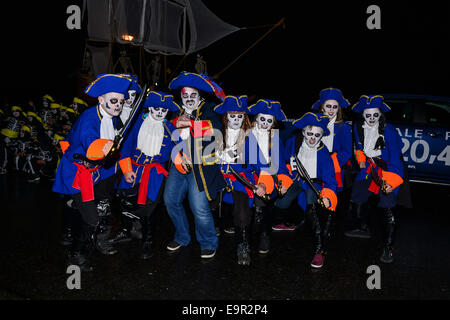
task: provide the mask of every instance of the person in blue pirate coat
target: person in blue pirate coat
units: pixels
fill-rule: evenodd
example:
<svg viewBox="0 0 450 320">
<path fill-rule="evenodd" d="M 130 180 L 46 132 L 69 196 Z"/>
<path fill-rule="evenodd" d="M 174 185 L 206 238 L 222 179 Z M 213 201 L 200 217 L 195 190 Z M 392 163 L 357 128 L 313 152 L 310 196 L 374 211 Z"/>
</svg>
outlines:
<svg viewBox="0 0 450 320">
<path fill-rule="evenodd" d="M 389 263 L 393 262 L 393 246 L 395 221 L 392 209 L 396 206 L 399 187 L 403 182 L 404 167 L 401 152 L 402 144 L 401 139 L 394 126 L 387 123 L 384 114 L 391 110 L 381 95 L 362 95 L 357 103 L 352 107 L 352 111 L 362 115 L 354 124 L 353 132 L 355 140 L 355 154 L 359 167 L 353 186 L 351 198 L 353 211 L 353 215 L 357 222 L 357 228 L 346 232 L 345 235 L 349 237 L 370 238 L 371 234 L 368 226 L 369 214 L 367 203 L 371 194 L 379 198 L 378 206 L 383 211 L 386 224 L 383 252 L 380 258 L 382 262 Z"/>
<path fill-rule="evenodd" d="M 130 210 L 128 207 L 133 206 L 132 201 L 130 202 L 125 192 L 119 192 L 118 196 L 120 205 L 121 213 L 118 219 L 122 227 L 118 233 L 114 235 L 109 234 L 112 228 L 110 219 L 111 215 L 111 205 L 108 199 L 101 200 L 98 207 L 101 219 L 100 221 L 102 237 L 109 237 L 108 241 L 113 244 L 131 241 L 133 237 L 138 239 L 142 239 L 142 235 L 140 231 L 141 227 L 139 219 L 133 219 L 127 215 Z M 125 100 L 122 110 L 118 118 L 116 127 L 118 130 L 122 129 L 130 116 L 136 96 L 142 92 L 142 90 L 138 83 L 138 77 L 127 73 L 120 73 L 119 75 L 129 78 L 131 81 L 130 87 L 128 89 L 128 99 Z M 122 171 L 118 171 L 116 180 L 119 184 L 122 179 Z"/>
<path fill-rule="evenodd" d="M 259 99 L 257 102 L 249 107 L 249 114 L 255 116 L 249 136 L 250 154 L 250 161 L 253 163 L 260 163 L 265 167 L 261 169 L 263 172 L 259 178 L 266 186 L 270 197 L 263 198 L 259 197 L 255 197 L 255 224 L 257 231 L 260 235 L 258 249 L 258 253 L 265 254 L 270 251 L 270 234 L 272 229 L 273 213 L 273 200 L 286 192 L 292 181 L 289 177 L 289 173 L 286 167 L 283 156 L 284 152 L 284 145 L 280 138 L 277 126 L 277 121 L 285 121 L 287 118 L 281 108 L 280 102 L 268 99 Z"/>
<path fill-rule="evenodd" d="M 223 202 L 233 205 L 232 213 L 235 230 L 235 238 L 237 246 L 237 262 L 241 265 L 249 265 L 251 261 L 251 252 L 249 243 L 250 229 L 253 214 L 251 209 L 253 204 L 254 197 L 254 193 L 261 197 L 265 195 L 266 189 L 264 183 L 257 183 L 254 174 L 260 175 L 260 163 L 251 163 L 249 154 L 250 150 L 248 137 L 246 133 L 251 128 L 251 124 L 247 114 L 247 96 L 227 96 L 222 104 L 220 104 L 214 109 L 217 113 L 222 115 L 223 128 L 222 133 L 223 138 L 219 145 L 217 153 L 221 160 L 220 167 L 222 173 L 227 183 L 227 191 L 223 196 Z M 256 186 L 256 191 L 250 188 L 239 181 L 235 174 L 239 174 L 251 184 Z M 234 169 L 235 173 L 232 172 L 230 166 Z"/>
<path fill-rule="evenodd" d="M 196 235 L 201 251 L 201 258 L 210 258 L 214 257 L 218 244 L 218 240 L 211 210 L 210 203 L 227 184 L 221 174 L 215 153 L 216 145 L 216 138 L 213 133 L 222 129 L 221 117 L 213 111 L 217 97 L 223 97 L 223 91 L 210 79 L 206 75 L 187 72 L 183 72 L 169 83 L 169 89 L 179 91 L 174 97 L 180 97 L 182 110 L 176 115 L 172 122 L 177 129 L 176 133 L 183 140 L 182 147 L 183 152 L 178 152 L 173 165 L 170 169 L 164 192 L 164 199 L 167 210 L 175 228 L 174 240 L 168 244 L 167 249 L 171 252 L 175 252 L 183 246 L 187 246 L 191 241 L 189 225 L 183 203 L 184 197 L 188 197 L 190 208 L 194 216 Z M 181 163 L 176 159 L 181 159 Z"/>
<path fill-rule="evenodd" d="M 118 252 L 105 242 L 101 241 L 96 237 L 99 225 L 99 215 L 97 209 L 97 203 L 99 199 L 107 198 L 111 195 L 110 190 L 114 188 L 115 183 L 114 179 L 118 165 L 115 159 L 109 162 L 105 161 L 100 165 L 92 164 L 92 160 L 103 159 L 112 147 L 115 136 L 115 128 L 116 118 L 120 113 L 131 82 L 129 78 L 113 74 L 101 74 L 85 89 L 85 93 L 92 97 L 97 97 L 99 102 L 97 105 L 85 110 L 75 123 L 65 141 L 61 141 L 61 146 L 64 152 L 59 164 L 52 190 L 57 193 L 71 196 L 73 200 L 73 205 L 79 212 L 78 219 L 74 219 L 74 226 L 72 227 L 73 239 L 68 261 L 69 264 L 77 264 L 85 271 L 92 271 L 93 267 L 89 263 L 82 251 L 83 247 L 91 240 L 94 247 L 102 253 L 110 255 Z"/>
<path fill-rule="evenodd" d="M 173 96 L 163 92 L 151 91 L 143 106 L 150 109 L 143 112 L 138 118 L 123 143 L 121 151 L 121 159 L 119 163 L 124 175 L 119 185 L 120 192 L 124 194 L 124 198 L 133 199 L 133 207 L 128 209 L 132 214 L 141 220 L 143 245 L 141 258 L 148 259 L 152 256 L 152 236 L 153 222 L 152 216 L 161 198 L 163 181 L 168 175 L 165 164 L 171 159 L 171 151 L 175 145 L 172 139 L 175 128 L 170 122 L 165 119 L 169 111 L 175 112 L 180 110 L 179 106 L 173 102 Z M 124 217 L 121 233 L 115 238 L 131 238 L 130 232 L 133 225 L 130 218 Z"/>
<path fill-rule="evenodd" d="M 284 209 L 288 208 L 295 199 L 305 213 L 306 219 L 311 224 L 315 239 L 314 257 L 311 263 L 312 268 L 321 268 L 324 263 L 324 255 L 326 251 L 326 246 L 329 235 L 329 227 L 331 223 L 331 212 L 334 211 L 337 203 L 336 191 L 337 187 L 333 162 L 328 150 L 322 142 L 322 137 L 329 134 L 328 123 L 328 117 L 324 115 L 308 112 L 300 118 L 293 122 L 294 126 L 301 130 L 301 133 L 288 139 L 286 143 L 284 158 L 290 168 L 291 176 L 293 182 L 285 195 L 275 201 L 275 207 Z M 297 157 L 304 167 L 316 189 L 320 192 L 319 198 L 305 177 L 301 172 L 300 167 L 297 162 Z"/>
</svg>

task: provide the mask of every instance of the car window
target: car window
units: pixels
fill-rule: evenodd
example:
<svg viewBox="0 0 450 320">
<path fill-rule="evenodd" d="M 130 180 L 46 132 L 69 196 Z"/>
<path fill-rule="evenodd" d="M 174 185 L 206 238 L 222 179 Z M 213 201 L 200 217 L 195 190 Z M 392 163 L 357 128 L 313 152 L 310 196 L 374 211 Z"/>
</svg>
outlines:
<svg viewBox="0 0 450 320">
<path fill-rule="evenodd" d="M 435 125 L 442 125 L 446 126 L 450 125 L 450 103 L 444 102 L 439 102 L 429 101 L 425 103 L 425 109 L 424 107 L 426 121 L 428 124 Z"/>
<path fill-rule="evenodd" d="M 385 101 L 392 110 L 386 113 L 387 121 L 390 122 L 409 123 L 413 122 L 414 112 L 414 105 L 411 101 L 405 100 L 400 100 L 396 99 L 394 100 L 386 99 Z"/>
</svg>

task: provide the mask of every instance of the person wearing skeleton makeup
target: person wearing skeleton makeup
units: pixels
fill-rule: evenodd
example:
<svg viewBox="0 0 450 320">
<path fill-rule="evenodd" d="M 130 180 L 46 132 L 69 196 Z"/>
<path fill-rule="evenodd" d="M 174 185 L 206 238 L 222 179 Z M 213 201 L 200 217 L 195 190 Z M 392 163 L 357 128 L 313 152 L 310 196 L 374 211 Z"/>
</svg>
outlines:
<svg viewBox="0 0 450 320">
<path fill-rule="evenodd" d="M 0 171 L 4 173 L 8 171 L 7 167 L 10 166 L 7 164 L 14 164 L 14 160 L 17 148 L 17 140 L 21 127 L 25 124 L 26 120 L 23 114 L 22 108 L 18 106 L 12 106 L 10 115 L 6 119 L 4 123 L 4 127 L 0 130 L 1 136 L 2 141 L 3 139 L 0 163 Z"/>
<path fill-rule="evenodd" d="M 272 188 L 273 191 L 267 190 L 272 199 L 284 195 L 292 181 L 286 168 L 283 157 L 284 151 L 284 145 L 280 138 L 278 130 L 276 129 L 276 121 L 283 121 L 287 119 L 278 101 L 266 99 L 260 99 L 256 103 L 249 107 L 249 113 L 256 116 L 249 134 L 250 156 L 251 163 L 259 163 L 264 166 L 260 169 L 265 172 L 260 175 L 260 181 L 264 181 L 267 186 L 276 184 L 276 188 Z M 269 253 L 270 248 L 270 234 L 272 230 L 273 210 L 273 203 L 260 197 L 255 197 L 255 223 L 259 238 L 258 253 L 263 254 Z"/>
<path fill-rule="evenodd" d="M 213 132 L 218 132 L 223 128 L 219 115 L 213 111 L 215 104 L 213 99 L 223 96 L 223 91 L 207 75 L 183 72 L 169 83 L 169 89 L 173 90 L 180 89 L 180 94 L 182 109 L 172 122 L 177 129 L 177 135 L 183 139 L 183 170 L 179 170 L 176 165 L 170 168 L 164 191 L 164 199 L 167 211 L 175 227 L 175 233 L 174 240 L 169 243 L 166 249 L 170 252 L 174 252 L 188 245 L 191 241 L 189 225 L 183 203 L 184 197 L 188 197 L 190 208 L 194 216 L 197 240 L 200 245 L 201 252 L 200 256 L 205 259 L 214 257 L 218 244 L 218 240 L 211 210 L 210 203 L 226 185 L 225 181 L 220 171 L 215 152 L 218 144 Z"/>
<path fill-rule="evenodd" d="M 224 208 L 229 209 L 225 203 L 233 205 L 232 213 L 234 222 L 235 232 L 235 241 L 237 245 L 237 263 L 240 265 L 249 265 L 251 261 L 250 239 L 250 228 L 253 214 L 251 208 L 253 204 L 254 194 L 261 197 L 265 195 L 266 189 L 265 184 L 255 182 L 254 172 L 260 174 L 260 164 L 250 162 L 249 151 L 249 140 L 246 132 L 252 127 L 247 115 L 247 96 L 242 96 L 238 97 L 232 96 L 227 96 L 222 104 L 220 104 L 214 109 L 217 113 L 222 114 L 222 120 L 224 124 L 223 135 L 223 140 L 218 152 L 221 163 L 220 167 L 222 174 L 226 180 L 227 184 L 227 190 L 223 196 Z M 230 166 L 252 184 L 256 185 L 257 189 L 254 191 L 245 186 L 237 179 L 230 169 Z"/>
<path fill-rule="evenodd" d="M 322 202 L 324 207 L 334 212 L 337 201 L 336 192 L 337 184 L 333 162 L 328 150 L 322 141 L 323 136 L 329 135 L 329 130 L 327 126 L 329 120 L 328 116 L 308 112 L 299 119 L 293 122 L 293 126 L 301 130 L 299 134 L 288 139 L 286 145 L 284 157 L 285 161 L 288 165 L 293 183 L 285 195 L 281 198 L 275 201 L 275 207 L 286 211 L 295 199 L 305 213 L 306 219 L 311 224 L 314 235 L 315 243 L 314 256 L 310 266 L 318 269 L 323 267 L 326 250 L 326 246 L 329 239 L 329 226 L 331 222 L 331 212 L 323 210 L 322 206 L 318 202 Z M 298 157 L 305 168 L 315 186 L 320 193 L 320 199 L 318 199 L 316 194 L 298 169 L 296 157 Z"/>
<path fill-rule="evenodd" d="M 383 249 L 380 260 L 385 263 L 391 263 L 393 259 L 393 247 L 395 222 L 393 210 L 397 203 L 399 187 L 403 182 L 404 167 L 401 154 L 402 143 L 396 128 L 386 122 L 384 113 L 390 111 L 390 107 L 384 102 L 384 98 L 379 95 L 362 95 L 359 102 L 352 107 L 352 111 L 361 114 L 361 118 L 355 122 L 353 131 L 356 145 L 355 155 L 359 166 L 359 171 L 355 178 L 351 198 L 354 217 L 358 226 L 353 230 L 348 231 L 344 234 L 349 237 L 370 238 L 371 234 L 369 228 L 369 214 L 367 203 L 372 194 L 378 197 L 378 206 L 384 215 L 386 225 Z"/>
<path fill-rule="evenodd" d="M 173 101 L 173 96 L 163 92 L 151 91 L 144 105 L 149 108 L 149 112 L 143 112 L 138 118 L 132 129 L 123 142 L 119 164 L 124 175 L 119 185 L 121 197 L 121 203 L 123 214 L 126 210 L 128 215 L 137 217 L 141 220 L 143 244 L 141 257 L 148 260 L 152 255 L 153 214 L 160 201 L 163 189 L 162 184 L 168 173 L 165 166 L 169 159 L 175 143 L 171 140 L 175 128 L 165 117 L 169 111 L 179 111 L 180 107 Z M 123 220 L 122 229 L 110 242 L 117 243 L 119 239 L 131 239 L 132 220 L 126 215 Z"/>
<path fill-rule="evenodd" d="M 65 141 L 60 141 L 64 153 L 59 164 L 52 190 L 57 193 L 68 195 L 73 199 L 73 207 L 77 208 L 79 214 L 72 227 L 73 235 L 73 240 L 68 259 L 68 264 L 75 264 L 85 271 L 92 271 L 93 267 L 89 263 L 83 253 L 83 247 L 90 242 L 102 254 L 111 255 L 118 252 L 107 243 L 97 238 L 99 223 L 99 213 L 97 209 L 99 199 L 110 199 L 112 188 L 114 191 L 116 172 L 120 167 L 115 160 L 104 162 L 102 166 L 93 165 L 86 161 L 75 157 L 77 155 L 91 160 L 102 159 L 111 149 L 115 135 L 115 125 L 127 95 L 131 80 L 126 77 L 114 74 L 101 74 L 86 88 L 85 93 L 92 97 L 98 98 L 98 104 L 84 111 L 82 115 L 77 120 Z"/>
</svg>

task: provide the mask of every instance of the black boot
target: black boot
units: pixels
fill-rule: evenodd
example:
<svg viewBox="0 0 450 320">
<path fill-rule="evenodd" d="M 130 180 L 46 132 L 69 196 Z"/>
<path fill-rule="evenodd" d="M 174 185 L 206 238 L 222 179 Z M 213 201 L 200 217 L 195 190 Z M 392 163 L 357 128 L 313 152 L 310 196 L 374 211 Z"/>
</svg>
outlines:
<svg viewBox="0 0 450 320">
<path fill-rule="evenodd" d="M 383 210 L 384 212 L 386 224 L 385 235 L 384 243 L 383 252 L 379 260 L 385 263 L 392 263 L 394 259 L 393 256 L 393 244 L 394 240 L 395 222 L 394 215 L 391 208 L 384 208 Z"/>
<path fill-rule="evenodd" d="M 111 216 L 111 207 L 109 199 L 101 199 L 97 204 L 97 210 L 99 218 L 99 227 L 97 233 L 98 240 L 99 239 L 103 239 L 101 240 L 108 238 L 111 228 L 110 218 Z"/>
<path fill-rule="evenodd" d="M 267 254 L 270 250 L 270 234 L 272 226 L 272 211 L 271 207 L 265 206 L 267 207 L 262 207 L 261 217 L 260 218 L 261 220 L 259 221 L 260 225 L 258 229 L 259 233 L 259 237 L 258 252 L 262 254 Z M 258 211 L 257 209 L 255 216 L 255 222 L 257 219 Z"/>
<path fill-rule="evenodd" d="M 315 204 L 307 206 L 305 214 L 306 218 L 310 222 L 314 236 L 314 255 L 313 259 L 311 263 L 311 267 L 318 269 L 322 267 L 324 263 L 323 240 L 322 233 L 322 229 L 320 223 L 319 212 L 317 211 L 321 209 Z"/>
<path fill-rule="evenodd" d="M 120 231 L 114 236 L 113 236 L 106 241 L 110 244 L 124 243 L 132 240 L 131 233 L 132 227 L 132 223 L 133 223 L 131 218 L 123 214 L 121 216 L 122 223 Z"/>
<path fill-rule="evenodd" d="M 143 217 L 141 218 L 142 228 L 142 236 L 143 244 L 141 258 L 145 260 L 149 259 L 151 258 L 153 254 L 152 249 L 152 232 L 151 217 Z"/>
<path fill-rule="evenodd" d="M 355 229 L 345 232 L 345 235 L 349 237 L 366 238 L 366 239 L 371 238 L 371 234 L 368 226 L 369 214 L 368 208 L 366 204 L 352 203 L 352 209 L 353 215 L 356 219 L 357 223 L 357 227 Z"/>
<path fill-rule="evenodd" d="M 100 239 L 97 237 L 99 230 L 99 226 L 86 226 L 86 231 L 93 247 L 96 250 L 105 255 L 113 255 L 117 253 L 118 251 L 109 243 L 105 240 Z"/>
<path fill-rule="evenodd" d="M 78 265 L 82 271 L 89 272 L 94 270 L 93 266 L 89 263 L 86 257 L 82 254 L 82 250 L 89 241 L 86 237 L 87 235 L 82 225 L 83 223 L 80 217 L 75 217 L 74 221 L 73 230 L 73 239 L 67 261 L 67 266 L 72 265 Z"/>
<path fill-rule="evenodd" d="M 66 246 L 71 246 L 73 241 L 72 230 L 70 226 L 66 226 L 68 227 L 64 227 L 60 242 L 61 245 Z"/>
<path fill-rule="evenodd" d="M 250 265 L 251 259 L 250 253 L 251 254 L 249 243 L 249 232 L 248 228 L 241 228 L 235 227 L 235 234 L 237 245 L 237 263 L 240 265 Z"/>
</svg>

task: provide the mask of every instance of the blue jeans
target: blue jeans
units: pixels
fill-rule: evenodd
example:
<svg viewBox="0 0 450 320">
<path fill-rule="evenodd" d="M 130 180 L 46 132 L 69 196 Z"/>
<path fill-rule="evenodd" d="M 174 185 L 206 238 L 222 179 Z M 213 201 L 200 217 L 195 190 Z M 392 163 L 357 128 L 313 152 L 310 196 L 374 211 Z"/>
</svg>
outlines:
<svg viewBox="0 0 450 320">
<path fill-rule="evenodd" d="M 282 197 L 277 199 L 274 203 L 275 206 L 282 209 L 288 209 L 293 201 L 297 199 L 298 195 L 302 192 L 306 192 L 306 197 L 307 205 L 309 205 L 317 202 L 317 197 L 313 190 L 309 188 L 308 189 L 304 189 L 298 181 L 294 181 L 293 183 L 286 193 Z"/>
<path fill-rule="evenodd" d="M 204 191 L 199 193 L 196 185 L 194 176 L 192 172 L 185 175 L 179 172 L 174 165 L 169 169 L 169 175 L 166 181 L 164 193 L 164 199 L 167 210 L 176 230 L 174 240 L 183 246 L 187 246 L 191 241 L 188 219 L 183 205 L 183 201 L 187 194 L 191 210 L 194 216 L 196 238 L 200 245 L 201 249 L 217 249 L 218 245 L 218 240 L 215 229 L 213 217 L 208 200 Z"/>
</svg>

